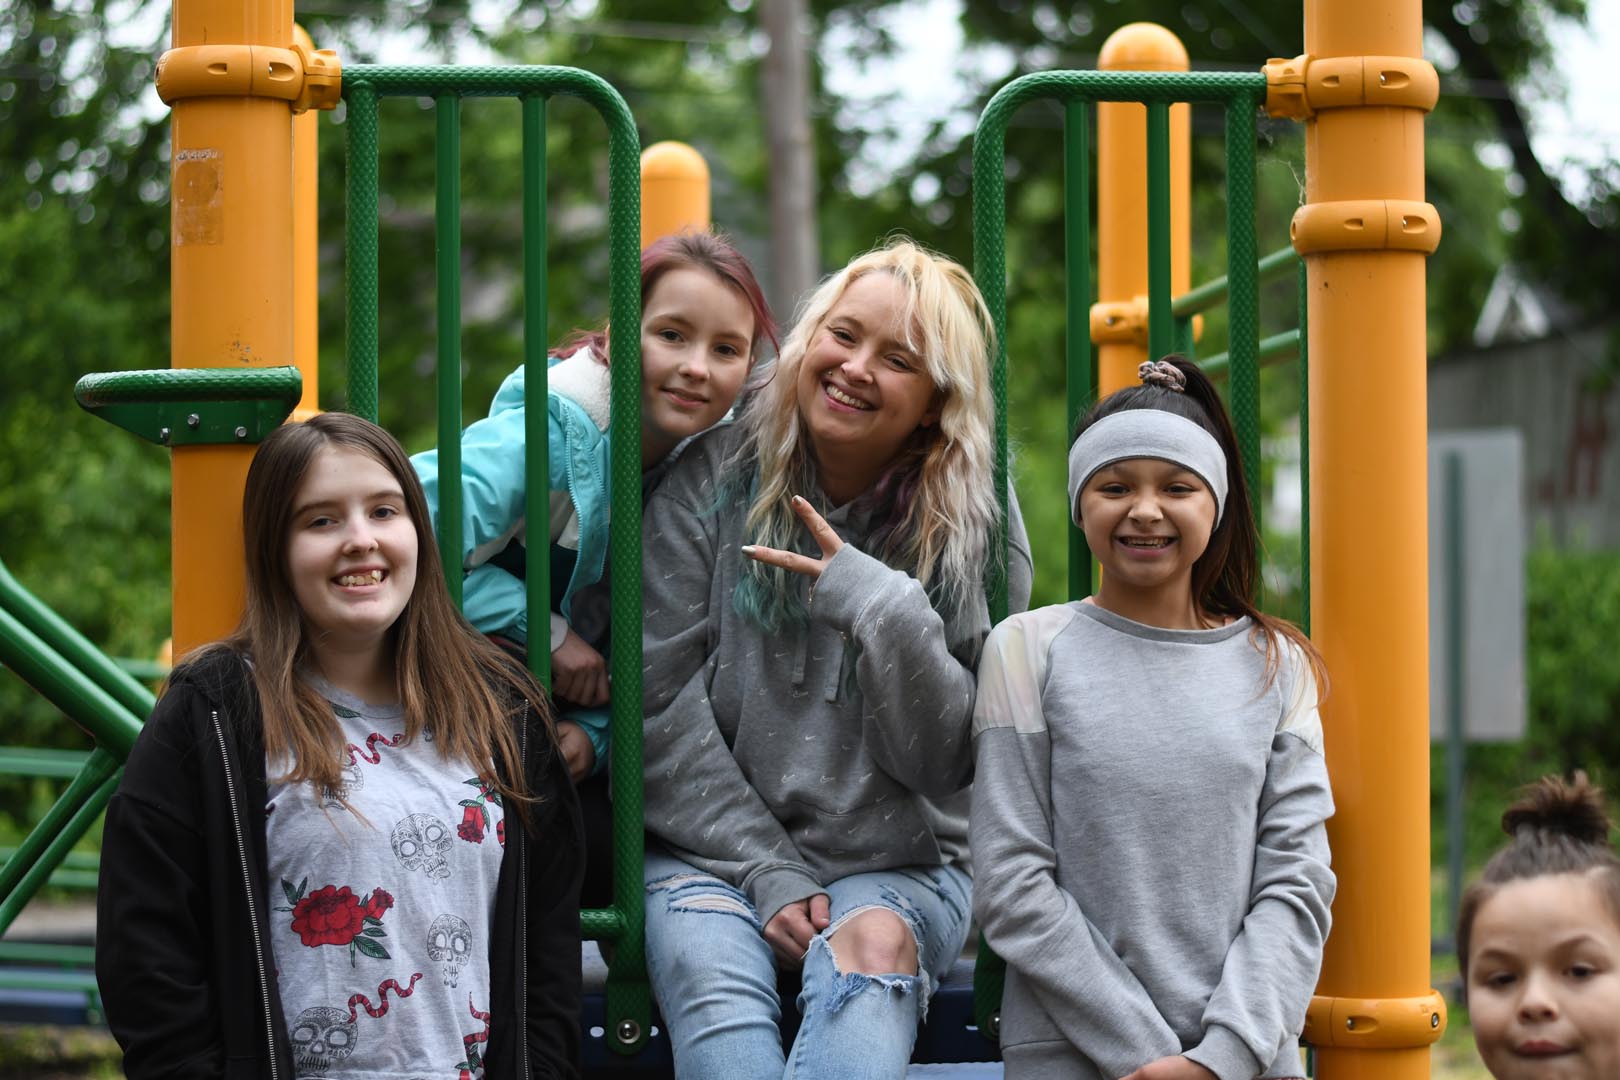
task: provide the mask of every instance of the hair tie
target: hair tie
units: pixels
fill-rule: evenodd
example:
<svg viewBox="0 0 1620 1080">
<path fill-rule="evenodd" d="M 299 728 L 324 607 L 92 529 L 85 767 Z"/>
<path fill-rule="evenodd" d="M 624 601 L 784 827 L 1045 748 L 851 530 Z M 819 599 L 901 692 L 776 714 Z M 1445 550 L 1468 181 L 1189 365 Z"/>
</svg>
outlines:
<svg viewBox="0 0 1620 1080">
<path fill-rule="evenodd" d="M 1173 364 L 1164 360 L 1142 362 L 1138 369 L 1138 377 L 1144 385 L 1153 386 L 1180 393 L 1185 392 L 1186 382 L 1185 374 Z"/>
</svg>

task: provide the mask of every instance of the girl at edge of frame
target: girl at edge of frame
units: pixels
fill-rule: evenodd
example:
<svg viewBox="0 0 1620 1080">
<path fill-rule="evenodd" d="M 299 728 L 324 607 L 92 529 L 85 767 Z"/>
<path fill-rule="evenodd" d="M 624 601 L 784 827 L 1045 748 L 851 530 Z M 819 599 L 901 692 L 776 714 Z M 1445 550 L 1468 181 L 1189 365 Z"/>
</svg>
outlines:
<svg viewBox="0 0 1620 1080">
<path fill-rule="evenodd" d="M 1320 967 L 1335 888 L 1325 826 L 1333 806 L 1317 708 L 1321 660 L 1300 630 L 1255 608 L 1257 537 L 1231 423 L 1212 383 L 1194 365 L 1175 356 L 1141 366 L 1144 383 L 1104 397 L 1081 422 L 1069 455 L 1070 512 L 1104 571 L 1095 596 L 1014 616 L 996 628 L 985 645 L 973 725 L 976 762 L 971 841 L 978 875 L 974 909 L 989 943 L 1008 963 L 1000 1032 L 1007 1076 L 1013 1080 L 1244 1080 L 1304 1076 L 1297 1043 Z"/>
<path fill-rule="evenodd" d="M 1551 775 L 1538 780 L 1503 814 L 1502 825 L 1511 840 L 1489 860 L 1481 877 L 1462 894 L 1457 931 L 1458 960 L 1476 1046 L 1495 1080 L 1606 1080 L 1620 1076 L 1620 887 L 1620 858 L 1609 844 L 1610 823 L 1601 793 L 1578 771 L 1570 783 Z"/>
<path fill-rule="evenodd" d="M 367 1065 L 389 1075 L 577 1077 L 580 995 L 578 895 L 583 855 L 578 808 L 540 687 L 460 617 L 444 588 L 421 488 L 398 442 L 375 424 L 344 413 L 328 413 L 277 429 L 260 445 L 248 473 L 242 505 L 247 567 L 245 612 L 236 633 L 182 661 L 140 735 L 107 811 L 98 902 L 97 979 L 129 1077 L 306 1077 Z"/>
<path fill-rule="evenodd" d="M 587 907 L 611 903 L 611 814 L 605 770 L 610 748 L 608 667 L 610 602 L 607 573 L 610 506 L 610 427 L 609 327 L 576 331 L 551 352 L 547 375 L 549 494 L 549 550 L 552 590 L 549 634 L 552 686 L 559 709 L 558 736 L 582 802 L 589 855 L 583 895 Z M 687 232 L 659 239 L 642 251 L 640 278 L 642 309 L 641 447 L 643 501 L 660 480 L 684 442 L 726 417 L 758 366 L 765 343 L 777 348 L 777 327 L 751 265 L 726 237 L 710 232 Z M 525 403 L 523 366 L 508 374 L 492 401 L 489 416 L 470 425 L 462 435 L 464 612 L 472 624 L 519 657 L 527 652 Z M 440 510 L 438 452 L 434 449 L 414 456 L 436 527 Z"/>
<path fill-rule="evenodd" d="M 644 631 L 645 803 L 650 840 L 645 872 L 649 974 L 682 1079 L 902 1077 L 930 994 L 963 946 L 970 915 L 965 816 L 974 664 L 990 624 L 984 591 L 999 508 L 992 482 L 991 318 L 969 274 L 957 264 L 899 237 L 853 260 L 812 293 L 782 350 L 773 381 L 751 398 L 739 423 L 714 430 L 693 443 L 649 501 L 645 518 Z M 1013 503 L 1008 591 L 1015 611 L 1028 603 L 1028 544 Z M 784 1056 L 778 972 L 802 968 L 800 1023 L 790 1054 Z"/>
</svg>

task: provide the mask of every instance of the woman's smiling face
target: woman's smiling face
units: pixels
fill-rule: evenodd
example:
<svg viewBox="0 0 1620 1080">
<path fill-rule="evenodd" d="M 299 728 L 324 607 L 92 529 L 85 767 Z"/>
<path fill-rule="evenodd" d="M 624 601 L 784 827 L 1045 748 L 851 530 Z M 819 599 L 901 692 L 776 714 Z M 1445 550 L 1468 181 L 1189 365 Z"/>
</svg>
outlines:
<svg viewBox="0 0 1620 1080">
<path fill-rule="evenodd" d="M 1473 925 L 1469 950 L 1468 1005 L 1477 1048 L 1496 1080 L 1612 1080 L 1620 1075 L 1620 926 L 1605 897 L 1589 875 L 1560 874 L 1507 882 L 1480 906 Z"/>
<path fill-rule="evenodd" d="M 834 460 L 856 457 L 870 464 L 877 474 L 888 465 L 915 431 L 938 421 L 941 395 L 927 371 L 924 360 L 907 341 L 916 339 L 902 322 L 907 300 L 906 286 L 895 276 L 885 272 L 869 272 L 850 282 L 811 337 L 799 369 L 795 390 L 799 413 L 823 466 Z"/>
</svg>

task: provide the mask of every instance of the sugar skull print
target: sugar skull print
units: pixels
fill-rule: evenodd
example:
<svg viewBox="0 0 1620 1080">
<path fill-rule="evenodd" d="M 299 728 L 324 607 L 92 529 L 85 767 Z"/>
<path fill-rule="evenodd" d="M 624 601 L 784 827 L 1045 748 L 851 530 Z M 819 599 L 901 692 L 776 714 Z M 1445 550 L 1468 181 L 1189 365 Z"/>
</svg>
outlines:
<svg viewBox="0 0 1620 1080">
<path fill-rule="evenodd" d="M 450 876 L 451 869 L 447 856 L 452 840 L 452 832 L 448 824 L 430 814 L 411 814 L 399 821 L 392 830 L 391 841 L 395 857 L 405 869 L 413 872 L 420 871 L 433 880 L 444 880 Z"/>
<path fill-rule="evenodd" d="M 460 973 L 472 952 L 472 931 L 466 922 L 455 915 L 446 913 L 436 917 L 430 926 L 427 935 L 428 958 L 441 964 L 444 985 L 456 988 Z"/>
</svg>

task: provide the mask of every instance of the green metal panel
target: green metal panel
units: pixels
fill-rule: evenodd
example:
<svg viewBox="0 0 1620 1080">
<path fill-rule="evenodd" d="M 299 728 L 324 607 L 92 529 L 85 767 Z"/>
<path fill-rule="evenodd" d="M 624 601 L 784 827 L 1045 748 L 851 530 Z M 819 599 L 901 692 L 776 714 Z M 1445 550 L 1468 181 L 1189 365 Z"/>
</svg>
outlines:
<svg viewBox="0 0 1620 1080">
<path fill-rule="evenodd" d="M 603 79 L 578 69 L 558 67 L 395 66 L 353 65 L 344 72 L 344 97 L 349 103 L 350 176 L 349 251 L 350 334 L 350 402 L 367 400 L 374 416 L 377 348 L 376 219 L 376 99 L 380 97 L 514 97 L 524 101 L 525 169 L 525 276 L 526 466 L 531 476 L 546 475 L 544 425 L 546 379 L 531 377 L 545 365 L 544 102 L 549 95 L 564 94 L 585 100 L 603 117 L 609 132 L 609 323 L 632 328 L 640 323 L 639 254 L 640 210 L 639 138 L 624 99 Z M 643 962 L 640 634 L 616 634 L 611 658 L 614 816 L 614 906 L 581 914 L 585 934 L 615 942 L 607 989 L 611 1047 L 632 1054 L 643 1046 L 650 1031 L 650 999 Z M 612 620 L 620 627 L 640 626 L 640 424 L 614 424 L 612 439 L 610 564 Z M 634 332 L 614 334 L 610 339 L 611 407 L 614 417 L 639 417 L 640 340 Z M 549 587 L 544 574 L 528 576 L 530 607 L 549 611 Z M 527 511 L 536 521 L 546 518 L 548 503 L 527 503 Z M 544 544 L 529 553 L 530 568 L 545 560 Z M 355 114 L 365 111 L 367 120 L 357 126 Z M 549 619 L 530 620 L 535 631 Z M 441 436 L 441 451 L 454 440 Z M 459 404 L 454 424 L 459 438 Z M 362 177 L 370 188 L 357 189 Z"/>
</svg>

